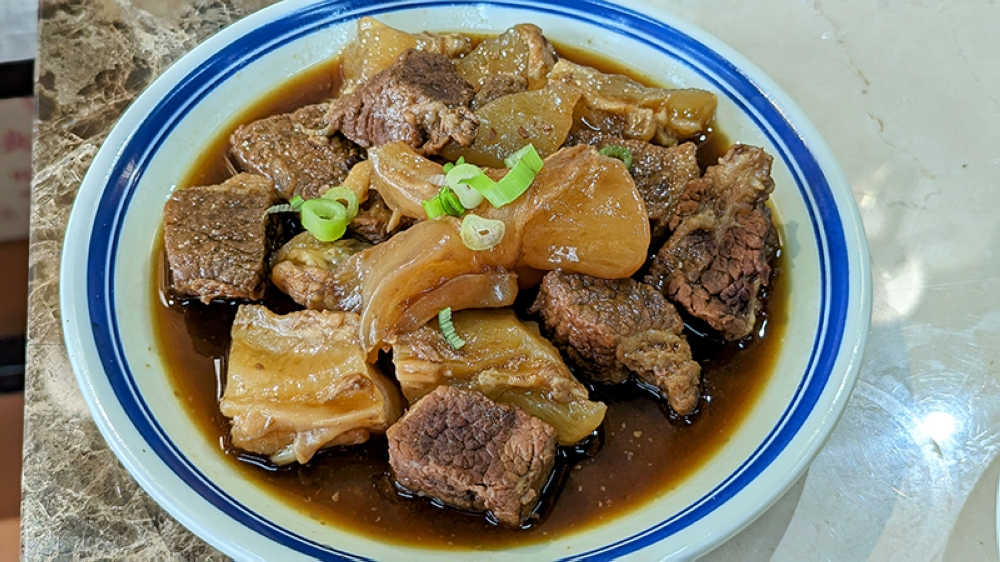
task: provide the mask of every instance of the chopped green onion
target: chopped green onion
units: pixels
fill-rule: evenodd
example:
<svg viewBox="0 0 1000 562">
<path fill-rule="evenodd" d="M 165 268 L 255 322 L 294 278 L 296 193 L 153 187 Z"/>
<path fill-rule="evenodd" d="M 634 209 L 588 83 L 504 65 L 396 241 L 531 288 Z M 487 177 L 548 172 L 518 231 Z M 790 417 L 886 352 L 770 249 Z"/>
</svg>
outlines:
<svg viewBox="0 0 1000 562">
<path fill-rule="evenodd" d="M 308 231 L 318 240 L 324 242 L 331 242 L 339 239 L 345 234 L 347 225 L 356 214 L 358 202 L 356 196 L 345 188 L 338 187 L 329 190 L 322 198 L 306 200 L 299 196 L 295 196 L 286 204 L 274 205 L 265 211 L 265 216 L 276 213 L 289 212 L 300 212 L 300 219 L 303 227 Z M 353 212 L 343 205 L 338 199 L 345 199 Z M 346 190 L 347 196 L 339 191 L 334 190 Z M 326 196 L 333 192 L 331 197 Z"/>
<path fill-rule="evenodd" d="M 322 197 L 324 199 L 336 201 L 343 203 L 347 211 L 348 220 L 352 219 L 357 215 L 359 207 L 359 202 L 357 197 L 350 189 L 340 186 L 336 187 L 332 187 L 326 190 Z"/>
<path fill-rule="evenodd" d="M 428 218 L 433 220 L 445 214 L 458 217 L 463 215 L 466 210 L 457 196 L 452 190 L 445 186 L 440 191 L 437 196 L 422 202 L 422 205 Z"/>
<path fill-rule="evenodd" d="M 512 163 L 513 165 L 507 175 L 497 182 L 494 189 L 488 192 L 483 192 L 484 196 L 497 208 L 512 202 L 522 195 L 530 186 L 537 174 L 543 166 L 543 161 L 533 146 L 529 144 L 505 159 L 505 163 Z"/>
<path fill-rule="evenodd" d="M 443 165 L 443 172 L 446 174 L 452 169 L 456 166 L 461 165 L 465 163 L 464 157 L 460 156 L 458 160 L 454 163 L 447 163 Z"/>
<path fill-rule="evenodd" d="M 265 211 L 265 216 L 272 214 L 282 213 L 287 212 L 298 212 L 298 209 L 293 206 L 289 204 L 277 204 L 272 206 Z"/>
<path fill-rule="evenodd" d="M 505 166 L 512 169 L 520 162 L 524 160 L 527 166 L 532 169 L 537 173 L 543 166 L 543 161 L 532 144 L 528 144 L 504 159 Z"/>
<path fill-rule="evenodd" d="M 598 150 L 599 154 L 619 159 L 624 163 L 626 169 L 630 169 L 633 161 L 633 157 L 630 150 L 620 145 L 608 145 Z"/>
<path fill-rule="evenodd" d="M 334 241 L 342 237 L 350 220 L 347 215 L 347 210 L 341 203 L 328 199 L 319 198 L 306 201 L 301 204 L 301 220 L 303 227 L 307 230 L 318 240 L 324 242 Z"/>
<path fill-rule="evenodd" d="M 476 251 L 488 250 L 496 246 L 503 240 L 505 233 L 505 223 L 499 220 L 489 219 L 470 213 L 463 218 L 460 230 L 460 235 L 463 242 L 469 249 Z"/>
<path fill-rule="evenodd" d="M 441 190 L 438 196 L 442 203 L 443 210 L 448 214 L 452 216 L 462 216 L 466 210 L 454 191 L 445 186 Z"/>
<path fill-rule="evenodd" d="M 298 212 L 300 211 L 305 200 L 299 196 L 295 196 L 287 203 L 274 205 L 267 209 L 264 216 L 272 214 L 288 212 Z"/>
<path fill-rule="evenodd" d="M 466 209 L 476 208 L 485 199 L 480 191 L 492 189 L 494 182 L 477 166 L 463 162 L 453 167 L 446 176 L 447 185 L 452 188 Z"/>
<path fill-rule="evenodd" d="M 442 203 L 440 197 L 436 196 L 434 197 L 423 201 L 422 205 L 426 214 L 428 219 L 433 220 L 446 214 Z"/>
<path fill-rule="evenodd" d="M 450 307 L 447 307 L 438 312 L 439 326 L 443 336 L 449 345 L 455 349 L 460 349 L 467 343 L 457 335 L 452 319 L 452 312 Z"/>
</svg>

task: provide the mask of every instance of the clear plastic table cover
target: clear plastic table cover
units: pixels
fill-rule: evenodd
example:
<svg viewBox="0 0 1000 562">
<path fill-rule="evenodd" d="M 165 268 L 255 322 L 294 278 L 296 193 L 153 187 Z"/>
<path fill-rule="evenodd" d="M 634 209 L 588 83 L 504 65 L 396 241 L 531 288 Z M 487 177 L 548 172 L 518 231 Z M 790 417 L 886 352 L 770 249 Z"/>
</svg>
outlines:
<svg viewBox="0 0 1000 562">
<path fill-rule="evenodd" d="M 997 374 L 1000 318 L 1000 176 L 1000 4 L 986 0 L 955 2 L 927 0 L 731 2 L 720 0 L 650 0 L 637 4 L 670 11 L 715 35 L 765 70 L 803 109 L 826 138 L 849 178 L 869 236 L 874 282 L 874 316 L 861 376 L 839 425 L 806 474 L 767 513 L 705 559 L 714 561 L 889 560 L 996 560 L 995 514 L 997 463 L 993 463 L 1000 434 L 1000 381 Z M 23 513 L 25 559 L 59 558 L 217 559 L 217 555 L 160 511 L 117 464 L 89 420 L 68 366 L 60 335 L 56 286 L 59 250 L 73 193 L 104 135 L 127 102 L 172 60 L 221 26 L 262 6 L 266 1 L 43 0 L 40 12 L 39 99 L 33 193 L 31 313 Z M 98 93 L 86 87 L 103 77 Z"/>
</svg>

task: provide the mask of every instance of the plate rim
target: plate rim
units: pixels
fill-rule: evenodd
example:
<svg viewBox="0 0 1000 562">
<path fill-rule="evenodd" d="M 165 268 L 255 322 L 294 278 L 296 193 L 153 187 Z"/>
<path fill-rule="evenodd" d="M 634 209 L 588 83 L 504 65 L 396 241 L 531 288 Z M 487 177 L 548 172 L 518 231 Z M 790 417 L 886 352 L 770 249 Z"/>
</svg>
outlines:
<svg viewBox="0 0 1000 562">
<path fill-rule="evenodd" d="M 81 247 L 84 237 L 70 238 L 74 232 L 85 232 L 89 250 L 91 228 L 80 229 L 80 224 L 88 225 L 87 218 L 98 211 L 97 207 L 112 176 L 114 166 L 136 130 L 123 130 L 117 123 L 105 140 L 86 175 L 68 225 L 60 271 L 60 307 L 63 313 L 64 336 L 74 372 L 101 433 L 134 478 L 173 516 L 213 545 L 233 555 L 254 556 L 230 541 L 216 542 L 214 533 L 207 536 L 196 518 L 191 518 L 173 503 L 170 492 L 157 484 L 143 469 L 144 463 L 124 441 L 120 427 L 116 428 L 103 404 L 91 377 L 83 331 L 73 331 L 73 313 L 82 305 L 69 289 L 75 280 L 88 278 L 77 269 Z M 846 395 L 855 382 L 870 321 L 871 305 L 871 285 L 866 242 L 859 212 L 842 171 L 813 125 L 780 88 L 750 62 L 720 41 L 677 17 L 647 6 L 641 7 L 648 12 L 642 15 L 628 7 L 635 2 L 612 4 L 599 0 L 576 2 L 565 0 L 547 0 L 544 5 L 592 5 L 608 10 L 631 10 L 629 15 L 671 27 L 692 38 L 751 78 L 768 97 L 771 104 L 785 111 L 794 127 L 809 138 L 808 150 L 823 161 L 820 167 L 837 201 L 835 205 L 841 219 L 846 243 L 853 237 L 857 247 L 848 248 L 848 259 L 857 254 L 858 288 L 857 311 L 859 323 L 856 338 L 844 333 L 844 339 L 853 341 L 852 351 L 847 359 L 847 372 L 824 415 L 838 419 L 846 404 Z M 261 24 L 313 7 L 344 4 L 351 5 L 350 0 L 317 2 L 302 0 L 269 6 L 225 28 L 184 55 L 161 74 L 130 106 L 118 122 L 126 122 L 145 105 L 156 104 L 161 98 L 155 96 L 157 89 L 173 88 L 189 72 L 184 69 L 215 56 L 245 29 L 256 29 Z M 480 4 L 532 9 L 540 3 L 505 1 L 470 2 L 459 0 L 436 0 L 414 3 L 383 0 L 367 3 L 386 11 L 398 8 L 418 8 L 443 5 Z M 808 445 L 801 449 L 790 472 L 799 476 L 832 432 L 834 422 L 828 421 L 819 426 L 826 429 L 811 435 Z M 797 478 L 790 478 L 783 488 L 777 489 L 757 509 L 751 510 L 725 535 L 731 537 L 780 497 Z M 834 358 L 837 363 L 843 358 L 843 343 Z M 841 200 L 846 194 L 851 199 L 846 206 Z M 95 184 L 102 188 L 98 191 L 86 187 Z M 848 193 L 836 193 L 835 184 Z M 348 553 L 336 553 L 354 559 L 360 559 Z M 716 537 L 711 547 L 724 540 Z M 847 237 L 850 226 L 853 236 Z"/>
</svg>

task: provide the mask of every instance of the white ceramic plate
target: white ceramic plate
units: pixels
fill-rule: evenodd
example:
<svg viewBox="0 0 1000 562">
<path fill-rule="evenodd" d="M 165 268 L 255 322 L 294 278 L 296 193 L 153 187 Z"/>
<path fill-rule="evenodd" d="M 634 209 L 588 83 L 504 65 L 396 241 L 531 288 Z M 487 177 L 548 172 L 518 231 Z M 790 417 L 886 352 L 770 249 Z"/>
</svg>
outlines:
<svg viewBox="0 0 1000 562">
<path fill-rule="evenodd" d="M 717 120 L 732 140 L 764 146 L 775 157 L 773 205 L 782 224 L 790 285 L 789 319 L 776 369 L 753 408 L 720 451 L 681 485 L 631 513 L 583 533 L 540 544 L 501 550 L 453 553 L 454 558 L 525 559 L 689 558 L 702 554 L 742 528 L 780 496 L 814 457 L 838 418 L 855 379 L 870 318 L 870 284 L 866 243 L 851 190 L 824 142 L 798 108 L 759 70 L 719 41 L 673 17 L 640 6 L 624 7 L 597 0 L 502 0 L 469 3 L 459 0 L 375 1 L 345 0 L 313 3 L 298 0 L 274 5 L 221 31 L 174 64 L 134 102 L 109 135 L 83 182 L 70 220 L 62 262 L 61 303 L 66 342 L 81 389 L 104 437 L 139 483 L 176 518 L 214 546 L 239 559 L 395 559 L 440 560 L 443 553 L 403 547 L 327 527 L 262 493 L 235 471 L 199 431 L 175 396 L 159 356 L 148 303 L 153 280 L 150 260 L 167 196 L 231 118 L 295 74 L 335 56 L 354 34 L 354 19 L 368 14 L 405 30 L 468 30 L 499 32 L 521 21 L 535 23 L 558 43 L 581 46 L 614 59 L 624 55 L 640 71 L 680 86 L 710 89 L 720 97 Z"/>
</svg>

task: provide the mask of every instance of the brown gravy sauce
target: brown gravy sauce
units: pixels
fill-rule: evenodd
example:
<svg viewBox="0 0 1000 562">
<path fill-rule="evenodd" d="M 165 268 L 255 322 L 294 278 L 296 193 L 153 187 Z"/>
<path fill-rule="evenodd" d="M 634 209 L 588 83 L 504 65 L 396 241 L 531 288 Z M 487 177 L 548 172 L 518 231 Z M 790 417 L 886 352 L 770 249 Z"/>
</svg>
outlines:
<svg viewBox="0 0 1000 562">
<path fill-rule="evenodd" d="M 788 287 L 783 274 L 785 257 L 779 256 L 763 322 L 753 339 L 728 346 L 696 333 L 697 327 L 687 332 L 696 358 L 703 363 L 703 395 L 699 411 L 685 420 L 672 417 L 667 408 L 636 387 L 593 388 L 592 397 L 609 405 L 607 417 L 597 435 L 575 448 L 562 448 L 555 476 L 546 489 L 540 516 L 524 529 L 507 529 L 490 524 L 481 514 L 472 514 L 401 496 L 393 486 L 384 437 L 360 446 L 319 453 L 307 466 L 276 468 L 262 458 L 233 449 L 228 439 L 229 421 L 220 414 L 217 405 L 223 389 L 230 328 L 237 305 L 184 303 L 169 300 L 162 240 L 152 259 L 159 284 L 150 291 L 158 349 L 179 398 L 208 439 L 219 444 L 219 453 L 229 459 L 234 470 L 258 484 L 261 490 L 322 523 L 389 541 L 430 548 L 488 549 L 541 542 L 583 530 L 623 514 L 679 486 L 723 445 L 755 402 L 774 365 L 785 330 Z M 230 121 L 197 162 L 181 187 L 219 183 L 230 175 L 225 162 L 229 135 L 240 124 L 321 101 L 340 88 L 340 65 L 335 61 L 300 74 Z M 607 72 L 622 73 L 649 85 L 657 82 L 615 63 L 578 49 L 559 48 L 560 55 Z M 717 131 L 706 138 L 699 148 L 700 162 L 714 162 L 731 144 Z M 300 308 L 272 287 L 265 304 L 283 313 Z"/>
</svg>

